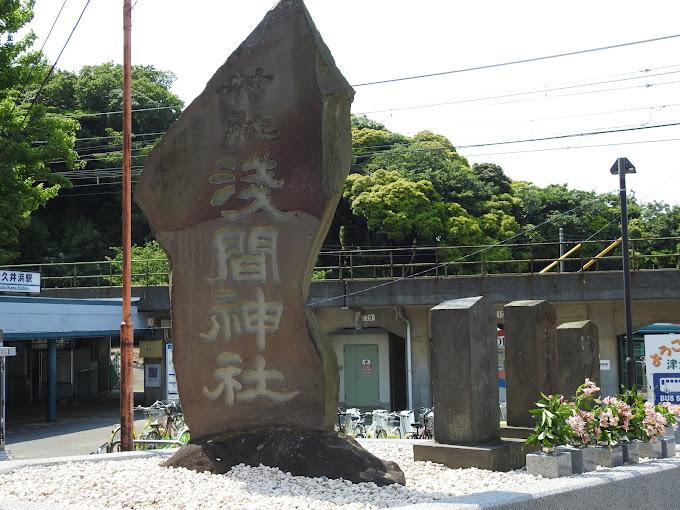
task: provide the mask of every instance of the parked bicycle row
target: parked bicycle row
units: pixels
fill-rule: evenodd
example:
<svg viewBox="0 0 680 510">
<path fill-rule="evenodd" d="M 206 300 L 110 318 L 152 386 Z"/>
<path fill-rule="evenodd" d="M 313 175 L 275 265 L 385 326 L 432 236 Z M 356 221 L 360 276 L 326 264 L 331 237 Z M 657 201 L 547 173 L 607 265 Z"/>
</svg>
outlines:
<svg viewBox="0 0 680 510">
<path fill-rule="evenodd" d="M 155 402 L 149 407 L 137 406 L 133 410 L 143 412 L 146 416 L 146 421 L 139 432 L 133 426 L 133 444 L 135 450 L 141 450 L 177 447 L 187 443 L 190 438 L 190 432 L 184 421 L 179 402 L 171 400 L 165 400 Z M 96 453 L 109 453 L 121 451 L 121 427 L 119 423 L 112 431 L 110 439 L 99 448 Z"/>
<path fill-rule="evenodd" d="M 362 413 L 357 407 L 344 410 L 338 408 L 338 421 L 335 427 L 336 431 L 358 438 L 409 439 L 434 439 L 433 429 L 434 409 L 422 408 L 397 412 L 380 409 Z M 134 411 L 142 411 L 146 416 L 146 421 L 139 431 L 133 427 L 133 442 L 135 450 L 141 450 L 177 447 L 187 443 L 190 438 L 190 431 L 184 422 L 179 402 L 169 400 L 155 402 L 149 407 L 137 406 Z M 109 441 L 100 446 L 96 453 L 109 453 L 121 451 L 121 425 L 117 424 L 112 431 Z"/>
<path fill-rule="evenodd" d="M 426 408 L 391 412 L 383 409 L 378 409 L 368 412 L 362 412 L 356 408 L 351 408 L 344 410 L 338 407 L 338 421 L 335 427 L 336 431 L 358 438 L 407 439 L 434 439 L 433 426 L 434 410 Z"/>
</svg>

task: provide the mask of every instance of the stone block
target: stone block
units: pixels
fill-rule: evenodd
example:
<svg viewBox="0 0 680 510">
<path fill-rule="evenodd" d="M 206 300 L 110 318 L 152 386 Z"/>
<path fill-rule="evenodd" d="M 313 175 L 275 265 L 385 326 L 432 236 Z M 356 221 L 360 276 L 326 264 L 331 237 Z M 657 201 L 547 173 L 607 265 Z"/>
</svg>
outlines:
<svg viewBox="0 0 680 510">
<path fill-rule="evenodd" d="M 587 320 L 585 321 L 565 323 L 557 326 L 557 336 L 559 367 L 559 384 L 558 393 L 568 398 L 574 395 L 578 387 L 584 383 L 586 377 L 600 386 L 599 343 L 599 335 L 597 326 L 594 322 Z"/>
<path fill-rule="evenodd" d="M 526 462 L 526 456 L 531 447 L 521 440 L 510 439 L 504 440 L 500 439 L 483 444 L 467 445 L 454 445 L 431 442 L 418 442 L 413 446 L 414 460 L 419 461 L 429 461 L 443 464 L 452 469 L 478 467 L 476 468 L 503 472 L 523 467 Z"/>
<path fill-rule="evenodd" d="M 675 457 L 676 453 L 676 446 L 675 437 L 671 436 L 665 436 L 661 438 L 662 452 L 662 458 Z"/>
<path fill-rule="evenodd" d="M 663 453 L 663 449 L 662 444 L 660 440 L 654 440 L 656 441 L 641 442 L 639 446 L 639 458 L 662 458 Z"/>
<path fill-rule="evenodd" d="M 621 443 L 623 450 L 623 462 L 626 464 L 635 464 L 639 463 L 640 451 L 640 441 L 632 441 L 630 442 L 625 442 Z"/>
<path fill-rule="evenodd" d="M 496 309 L 485 297 L 471 297 L 447 301 L 431 309 L 432 339 L 432 374 L 433 400 L 436 411 L 434 418 L 434 432 L 438 442 L 444 444 L 470 444 L 485 443 L 499 438 L 499 403 L 497 358 Z"/>
<path fill-rule="evenodd" d="M 557 478 L 572 475 L 572 469 L 571 452 L 567 451 L 557 451 L 553 453 L 536 452 L 526 455 L 526 464 L 528 473 L 535 476 L 541 476 L 544 478 Z"/>
<path fill-rule="evenodd" d="M 557 394 L 559 386 L 559 368 L 556 329 L 556 314 L 554 305 L 544 300 L 513 301 L 504 307 L 504 316 L 506 347 L 506 380 L 507 422 L 508 426 L 534 427 L 534 419 L 529 410 L 535 408 L 535 402 L 541 398 L 540 394 Z"/>
<path fill-rule="evenodd" d="M 513 438 L 526 439 L 533 433 L 534 429 L 530 427 L 522 427 L 504 426 L 500 426 L 500 438 Z"/>
<path fill-rule="evenodd" d="M 596 470 L 597 465 L 597 461 L 595 449 L 591 447 L 583 447 L 562 446 L 556 447 L 556 451 L 562 451 L 569 452 L 571 456 L 572 466 L 572 473 L 577 474 Z"/>
<path fill-rule="evenodd" d="M 596 453 L 597 465 L 605 467 L 615 467 L 623 465 L 623 450 L 622 445 L 618 444 L 610 448 L 607 446 L 597 446 L 593 447 Z"/>
</svg>

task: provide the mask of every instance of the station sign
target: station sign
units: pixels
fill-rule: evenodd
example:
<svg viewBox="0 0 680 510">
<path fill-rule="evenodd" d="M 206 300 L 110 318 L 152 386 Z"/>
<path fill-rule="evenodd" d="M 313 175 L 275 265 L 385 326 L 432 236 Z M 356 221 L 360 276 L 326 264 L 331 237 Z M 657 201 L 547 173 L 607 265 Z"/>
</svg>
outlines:
<svg viewBox="0 0 680 510">
<path fill-rule="evenodd" d="M 0 291 L 23 293 L 40 293 L 41 287 L 41 273 L 37 272 L 24 272 L 2 269 L 4 270 L 0 270 Z"/>
</svg>

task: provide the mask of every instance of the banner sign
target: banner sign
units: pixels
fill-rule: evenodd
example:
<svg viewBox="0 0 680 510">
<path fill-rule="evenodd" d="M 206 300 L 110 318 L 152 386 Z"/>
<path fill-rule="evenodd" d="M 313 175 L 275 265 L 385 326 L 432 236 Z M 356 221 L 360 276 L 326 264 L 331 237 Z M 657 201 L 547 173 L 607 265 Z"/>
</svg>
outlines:
<svg viewBox="0 0 680 510">
<path fill-rule="evenodd" d="M 645 336 L 645 365 L 648 388 L 648 401 L 656 404 L 667 401 L 673 404 L 680 404 L 680 335 L 674 334 L 654 334 Z"/>
</svg>

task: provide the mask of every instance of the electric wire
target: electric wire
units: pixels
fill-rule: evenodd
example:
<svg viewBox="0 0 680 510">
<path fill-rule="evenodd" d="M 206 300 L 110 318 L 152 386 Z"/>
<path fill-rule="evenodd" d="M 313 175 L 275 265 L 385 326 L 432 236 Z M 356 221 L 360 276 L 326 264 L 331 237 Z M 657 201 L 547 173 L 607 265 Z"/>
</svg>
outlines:
<svg viewBox="0 0 680 510">
<path fill-rule="evenodd" d="M 23 97 L 27 91 L 26 87 L 31 80 L 39 62 L 44 55 L 44 49 L 68 0 L 64 0 L 64 1 L 38 53 L 39 59 L 32 64 L 30 71 L 25 81 L 26 82 L 19 95 L 19 97 Z M 7 114 L 6 120 L 0 132 L 5 133 L 9 120 L 19 104 L 23 104 L 18 98 L 13 104 L 11 111 Z"/>
<path fill-rule="evenodd" d="M 57 58 L 45 77 L 37 92 L 33 98 L 21 123 L 26 122 L 32 109 L 35 105 L 47 82 L 51 76 L 58 62 L 71 39 L 83 16 L 91 0 L 87 0 L 87 1 L 67 40 L 63 46 Z M 10 146 L 12 145 L 16 137 L 16 134 L 12 134 L 9 138 L 8 142 L 0 155 L 0 160 L 2 160 Z M 30 119 L 21 130 L 22 133 L 27 128 L 30 121 Z"/>
<path fill-rule="evenodd" d="M 548 93 L 559 91 L 570 90 L 576 88 L 590 87 L 612 83 L 616 83 L 633 80 L 648 79 L 648 78 L 680 73 L 680 71 L 669 71 L 663 73 L 631 77 L 592 83 L 572 85 L 559 85 L 552 88 L 546 88 L 500 94 L 475 98 L 469 98 L 452 101 L 421 105 L 409 106 L 362 112 L 355 115 L 364 115 L 402 111 L 453 105 L 457 104 L 472 103 L 479 103 L 499 99 L 504 99 L 521 96 L 540 94 L 543 100 Z M 618 87 L 614 89 L 603 89 L 595 91 L 588 91 L 577 94 L 570 94 L 556 95 L 551 97 L 566 97 L 577 95 L 616 91 L 628 90 L 632 88 L 649 88 L 659 84 L 645 84 L 626 87 Z M 512 102 L 494 102 L 489 106 L 496 106 L 502 104 L 507 104 Z M 663 82 L 662 84 L 670 84 L 679 83 L 676 81 L 671 82 Z M 514 102 L 525 102 L 524 101 L 511 101 Z"/>
<path fill-rule="evenodd" d="M 434 73 L 369 82 L 352 85 L 354 87 L 358 87 L 367 86 L 411 80 L 461 73 L 508 66 L 539 61 L 583 54 L 613 49 L 659 41 L 680 37 L 680 34 L 676 34 L 667 36 L 601 47 L 562 53 L 539 57 L 536 57 L 486 65 Z"/>
</svg>

